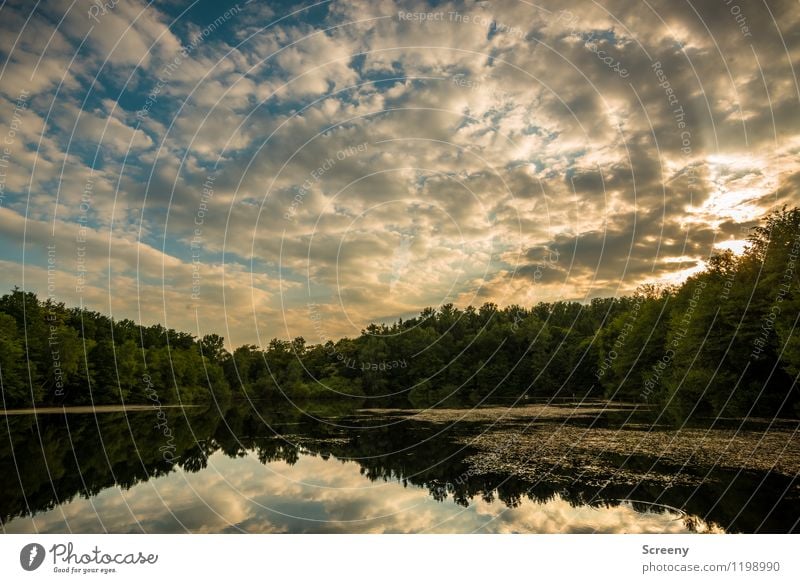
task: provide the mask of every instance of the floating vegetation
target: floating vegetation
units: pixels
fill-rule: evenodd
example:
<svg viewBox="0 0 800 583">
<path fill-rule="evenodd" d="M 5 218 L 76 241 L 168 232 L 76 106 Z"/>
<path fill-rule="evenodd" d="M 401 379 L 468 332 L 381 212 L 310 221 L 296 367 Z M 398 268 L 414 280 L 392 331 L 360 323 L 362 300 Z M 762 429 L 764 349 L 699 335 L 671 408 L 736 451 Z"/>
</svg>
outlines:
<svg viewBox="0 0 800 583">
<path fill-rule="evenodd" d="M 633 413 L 650 410 L 645 406 L 633 404 L 592 401 L 587 403 L 551 404 L 537 404 L 518 406 L 490 406 L 469 408 L 413 409 L 376 409 L 364 410 L 374 414 L 391 415 L 408 417 L 420 422 L 449 423 L 460 421 L 471 422 L 498 422 L 523 420 L 533 422 L 557 419 L 591 419 L 607 413 Z"/>
<path fill-rule="evenodd" d="M 619 483 L 655 482 L 671 485 L 701 483 L 710 469 L 769 472 L 794 477 L 800 473 L 800 438 L 795 430 L 772 430 L 768 432 L 741 431 L 718 429 L 643 430 L 594 428 L 590 429 L 552 424 L 545 428 L 538 426 L 515 430 L 503 429 L 491 431 L 472 437 L 461 438 L 461 442 L 475 448 L 477 452 L 465 459 L 474 474 L 512 474 L 528 480 L 570 476 L 580 477 L 583 482 L 594 477 L 602 481 L 609 480 Z"/>
</svg>

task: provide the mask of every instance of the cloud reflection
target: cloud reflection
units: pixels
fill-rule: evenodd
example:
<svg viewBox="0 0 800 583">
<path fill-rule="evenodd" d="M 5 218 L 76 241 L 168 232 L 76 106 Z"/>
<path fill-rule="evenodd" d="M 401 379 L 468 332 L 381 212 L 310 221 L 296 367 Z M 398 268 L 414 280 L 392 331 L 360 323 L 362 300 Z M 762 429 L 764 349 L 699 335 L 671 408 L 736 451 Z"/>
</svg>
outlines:
<svg viewBox="0 0 800 583">
<path fill-rule="evenodd" d="M 498 499 L 473 499 L 466 509 L 450 499 L 440 502 L 432 499 L 428 490 L 396 481 L 374 482 L 363 476 L 356 462 L 304 455 L 294 464 L 281 461 L 261 464 L 254 455 L 231 459 L 220 452 L 208 457 L 208 467 L 194 474 L 180 470 L 124 490 L 118 487 L 108 488 L 88 499 L 76 499 L 36 516 L 16 519 L 4 526 L 8 533 L 93 532 L 201 533 L 242 532 L 265 533 L 467 533 L 669 533 L 690 532 L 686 520 L 676 512 L 652 513 L 637 512 L 630 504 L 594 507 L 576 507 L 559 497 L 544 503 L 523 499 L 518 506 L 511 508 Z M 703 524 L 695 530 L 708 530 Z"/>
</svg>

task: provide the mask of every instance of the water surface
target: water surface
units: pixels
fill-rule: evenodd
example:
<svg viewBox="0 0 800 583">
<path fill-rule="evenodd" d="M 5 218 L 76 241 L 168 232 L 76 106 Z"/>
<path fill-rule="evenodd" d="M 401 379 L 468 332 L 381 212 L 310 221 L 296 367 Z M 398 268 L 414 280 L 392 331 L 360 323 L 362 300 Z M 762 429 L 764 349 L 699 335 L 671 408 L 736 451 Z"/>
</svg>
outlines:
<svg viewBox="0 0 800 583">
<path fill-rule="evenodd" d="M 4 532 L 135 532 L 158 533 L 193 532 L 522 532 L 796 532 L 799 514 L 796 460 L 798 447 L 796 423 L 750 420 L 709 427 L 675 429 L 653 424 L 633 408 L 605 403 L 419 411 L 388 409 L 380 410 L 329 407 L 310 412 L 266 403 L 229 406 L 222 412 L 212 409 L 145 410 L 114 412 L 6 416 L 0 420 L 8 431 L 0 449 L 0 516 Z"/>
</svg>

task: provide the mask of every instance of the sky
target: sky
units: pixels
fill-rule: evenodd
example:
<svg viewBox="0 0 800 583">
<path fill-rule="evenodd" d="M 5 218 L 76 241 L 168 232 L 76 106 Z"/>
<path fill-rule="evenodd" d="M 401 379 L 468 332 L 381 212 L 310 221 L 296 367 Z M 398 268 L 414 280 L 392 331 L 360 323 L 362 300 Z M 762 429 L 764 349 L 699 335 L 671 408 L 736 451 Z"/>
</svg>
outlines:
<svg viewBox="0 0 800 583">
<path fill-rule="evenodd" d="M 627 295 L 644 283 L 678 283 L 701 268 L 715 250 L 741 250 L 748 229 L 771 210 L 800 200 L 800 1 L 678 0 L 411 2 L 344 0 L 315 2 L 64 1 L 1 3 L 0 7 L 0 282 L 4 292 L 16 285 L 55 300 L 147 324 L 159 323 L 195 334 L 218 333 L 232 346 L 303 335 L 310 344 L 358 334 L 370 323 L 412 317 L 427 305 L 523 304 Z"/>
</svg>

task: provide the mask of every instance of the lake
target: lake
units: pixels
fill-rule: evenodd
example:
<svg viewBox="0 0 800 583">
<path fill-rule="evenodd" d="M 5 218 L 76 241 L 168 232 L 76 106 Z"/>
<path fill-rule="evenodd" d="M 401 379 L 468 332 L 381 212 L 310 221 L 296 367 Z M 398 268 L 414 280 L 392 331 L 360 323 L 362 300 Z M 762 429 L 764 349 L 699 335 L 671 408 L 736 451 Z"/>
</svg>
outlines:
<svg viewBox="0 0 800 583">
<path fill-rule="evenodd" d="M 366 533 L 383 532 L 507 533 L 798 532 L 800 489 L 797 481 L 800 446 L 797 421 L 728 419 L 679 429 L 666 425 L 654 412 L 627 405 L 598 401 L 589 403 L 510 405 L 422 410 L 327 405 L 304 408 L 272 403 L 237 403 L 226 407 L 85 411 L 0 416 L 5 429 L 0 445 L 0 520 L 6 533 L 167 533 L 200 532 Z"/>
</svg>

